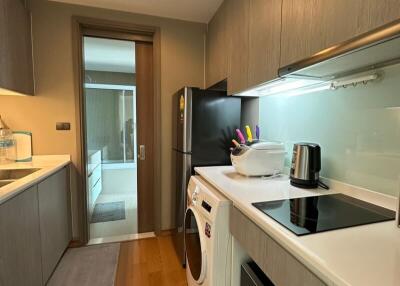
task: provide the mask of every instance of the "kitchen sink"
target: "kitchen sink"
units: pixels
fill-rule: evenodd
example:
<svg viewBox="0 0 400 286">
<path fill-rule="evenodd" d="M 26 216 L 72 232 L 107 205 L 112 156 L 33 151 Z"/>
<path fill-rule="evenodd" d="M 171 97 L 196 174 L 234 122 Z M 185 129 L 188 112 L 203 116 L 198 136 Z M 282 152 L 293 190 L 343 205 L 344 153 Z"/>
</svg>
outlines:
<svg viewBox="0 0 400 286">
<path fill-rule="evenodd" d="M 7 182 L 10 183 L 10 181 L 17 180 L 29 175 L 40 170 L 39 168 L 27 168 L 25 169 L 0 169 L 0 181 L 4 181 L 0 183 L 0 185 L 2 183 L 7 184 Z"/>
<path fill-rule="evenodd" d="M 13 182 L 13 180 L 3 180 L 5 181 L 0 181 L 0 188 Z"/>
</svg>

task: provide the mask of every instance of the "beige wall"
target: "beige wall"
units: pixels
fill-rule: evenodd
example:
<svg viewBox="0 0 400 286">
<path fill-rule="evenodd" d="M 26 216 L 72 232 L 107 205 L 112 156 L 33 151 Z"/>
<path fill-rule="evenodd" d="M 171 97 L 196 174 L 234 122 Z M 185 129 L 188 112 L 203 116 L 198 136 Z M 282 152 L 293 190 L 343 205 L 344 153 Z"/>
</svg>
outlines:
<svg viewBox="0 0 400 286">
<path fill-rule="evenodd" d="M 34 154 L 71 154 L 73 162 L 77 162 L 78 151 L 76 142 L 77 138 L 75 116 L 75 104 L 73 66 L 72 45 L 71 16 L 76 15 L 151 26 L 157 26 L 161 28 L 161 61 L 162 133 L 162 228 L 167 229 L 173 226 L 171 215 L 171 181 L 170 177 L 171 145 L 171 96 L 176 90 L 185 85 L 203 87 L 204 44 L 203 40 L 206 26 L 202 24 L 100 9 L 62 4 L 40 0 L 32 0 L 35 73 L 36 81 L 36 97 L 22 97 L 0 96 L 0 113 L 11 128 L 18 130 L 31 130 L 33 134 L 33 146 Z M 77 237 L 76 173 L 74 173 L 72 185 L 72 195 L 74 236 Z M 67 121 L 72 123 L 72 130 L 61 132 L 54 129 L 56 121 Z"/>
</svg>

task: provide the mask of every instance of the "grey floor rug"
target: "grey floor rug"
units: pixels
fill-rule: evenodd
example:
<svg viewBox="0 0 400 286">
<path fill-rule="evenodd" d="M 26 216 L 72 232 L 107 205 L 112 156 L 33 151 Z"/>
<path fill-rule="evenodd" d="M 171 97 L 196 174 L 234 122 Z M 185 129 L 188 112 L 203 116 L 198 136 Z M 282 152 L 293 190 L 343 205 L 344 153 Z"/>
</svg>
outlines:
<svg viewBox="0 0 400 286">
<path fill-rule="evenodd" d="M 52 286 L 113 286 L 114 284 L 118 261 L 120 245 L 118 242 L 113 244 L 107 244 L 68 249 L 49 281 L 47 285 Z"/>
<path fill-rule="evenodd" d="M 118 201 L 120 202 L 98 203 L 96 204 L 91 218 L 91 223 L 107 222 L 109 221 L 124 220 L 125 218 L 125 202 L 123 201 Z"/>
</svg>

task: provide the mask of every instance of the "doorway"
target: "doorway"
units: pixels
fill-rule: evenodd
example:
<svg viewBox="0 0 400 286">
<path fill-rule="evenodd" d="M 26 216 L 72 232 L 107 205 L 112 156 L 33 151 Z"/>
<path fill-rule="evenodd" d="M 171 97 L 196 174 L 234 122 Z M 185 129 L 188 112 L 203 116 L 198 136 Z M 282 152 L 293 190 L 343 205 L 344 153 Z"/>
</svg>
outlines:
<svg viewBox="0 0 400 286">
<path fill-rule="evenodd" d="M 141 35 L 137 41 L 134 35 L 89 29 L 84 29 L 80 40 L 82 49 L 81 108 L 82 147 L 85 191 L 87 231 L 89 244 L 129 240 L 145 237 L 154 236 L 155 226 L 154 204 L 155 196 L 154 172 L 157 159 L 154 153 L 154 108 L 153 45 L 151 41 Z"/>
<path fill-rule="evenodd" d="M 84 89 L 86 129 L 86 145 L 88 157 L 88 172 L 87 189 L 89 204 L 90 227 L 89 232 L 91 240 L 107 239 L 124 236 L 128 237 L 138 233 L 137 192 L 137 144 L 135 58 L 135 42 L 85 36 L 83 40 L 84 52 L 84 64 L 85 76 Z"/>
</svg>

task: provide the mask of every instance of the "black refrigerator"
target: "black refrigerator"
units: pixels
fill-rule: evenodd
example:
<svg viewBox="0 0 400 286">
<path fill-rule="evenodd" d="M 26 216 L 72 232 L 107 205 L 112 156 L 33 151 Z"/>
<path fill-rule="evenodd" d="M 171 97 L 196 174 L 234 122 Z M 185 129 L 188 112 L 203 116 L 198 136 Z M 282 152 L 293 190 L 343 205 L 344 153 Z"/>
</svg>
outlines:
<svg viewBox="0 0 400 286">
<path fill-rule="evenodd" d="M 194 174 L 194 168 L 200 166 L 207 166 L 230 165 L 230 153 L 231 141 L 235 136 L 235 129 L 240 127 L 241 115 L 241 99 L 237 97 L 227 96 L 226 92 L 205 90 L 197 88 L 185 87 L 174 94 L 173 108 L 172 177 L 173 190 L 175 205 L 173 208 L 175 211 L 175 228 L 173 234 L 174 246 L 183 266 L 185 263 L 184 226 L 184 220 L 187 203 L 187 188 L 190 176 Z"/>
</svg>

